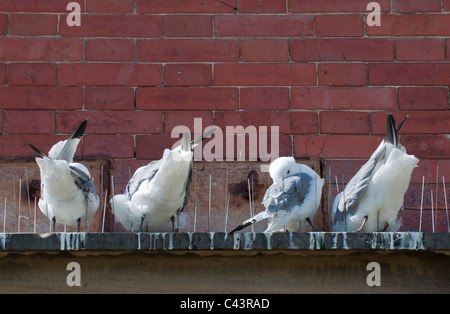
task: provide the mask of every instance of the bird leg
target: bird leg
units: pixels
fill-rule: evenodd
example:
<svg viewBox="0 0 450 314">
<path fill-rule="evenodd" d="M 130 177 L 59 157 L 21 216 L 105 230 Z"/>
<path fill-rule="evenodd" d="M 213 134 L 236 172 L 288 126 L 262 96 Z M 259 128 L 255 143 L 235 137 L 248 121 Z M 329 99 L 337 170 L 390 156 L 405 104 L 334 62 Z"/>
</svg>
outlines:
<svg viewBox="0 0 450 314">
<path fill-rule="evenodd" d="M 80 216 L 77 220 L 78 233 L 80 233 L 80 226 L 81 222 L 81 218 Z"/>
<path fill-rule="evenodd" d="M 383 230 L 380 232 L 385 232 L 389 226 L 389 223 L 387 222 L 385 222 Z"/>
<path fill-rule="evenodd" d="M 142 232 L 142 229 L 145 218 L 145 214 L 144 213 L 141 217 L 140 228 L 139 227 L 139 232 Z"/>
<path fill-rule="evenodd" d="M 55 233 L 55 229 L 56 221 L 55 215 L 52 219 L 52 232 Z"/>
<path fill-rule="evenodd" d="M 309 217 L 307 217 L 306 220 L 310 225 L 315 233 L 316 231 L 317 233 L 317 230 L 313 224 L 312 223 Z"/>
<path fill-rule="evenodd" d="M 368 219 L 368 216 L 366 215 L 365 214 L 364 219 L 360 227 L 361 228 L 359 228 L 355 231 L 353 232 L 361 232 L 365 225 Z"/>
</svg>

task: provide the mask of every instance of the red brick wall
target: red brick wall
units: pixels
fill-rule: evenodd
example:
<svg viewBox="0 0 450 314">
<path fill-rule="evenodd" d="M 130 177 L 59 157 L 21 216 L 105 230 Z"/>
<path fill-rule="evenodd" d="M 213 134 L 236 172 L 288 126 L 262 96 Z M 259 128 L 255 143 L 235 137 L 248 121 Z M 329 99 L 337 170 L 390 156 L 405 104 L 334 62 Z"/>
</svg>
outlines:
<svg viewBox="0 0 450 314">
<path fill-rule="evenodd" d="M 449 105 L 450 65 L 450 0 L 381 0 L 381 26 L 368 26 L 366 22 L 368 1 L 356 0 L 96 0 L 75 1 L 82 6 L 81 27 L 69 27 L 66 22 L 68 0 L 1 0 L 0 5 L 0 122 L 0 159 L 22 159 L 34 156 L 25 143 L 31 142 L 45 150 L 64 135 L 69 134 L 82 119 L 90 120 L 79 153 L 86 157 L 113 157 L 118 186 L 122 188 L 128 177 L 128 164 L 133 170 L 139 165 L 160 157 L 170 138 L 171 129 L 178 124 L 192 126 L 194 117 L 203 117 L 203 125 L 280 125 L 280 152 L 300 158 L 322 158 L 330 167 L 331 178 L 347 181 L 383 138 L 386 113 L 393 112 L 399 120 L 407 114 L 410 118 L 402 131 L 402 142 L 410 152 L 422 160 L 414 172 L 411 187 L 406 196 L 406 208 L 419 208 L 422 177 L 429 183 L 435 182 L 437 165 L 440 176 L 450 174 L 450 118 Z M 416 211 L 403 219 L 415 223 Z M 438 200 L 439 208 L 444 209 L 443 197 L 442 193 Z"/>
</svg>

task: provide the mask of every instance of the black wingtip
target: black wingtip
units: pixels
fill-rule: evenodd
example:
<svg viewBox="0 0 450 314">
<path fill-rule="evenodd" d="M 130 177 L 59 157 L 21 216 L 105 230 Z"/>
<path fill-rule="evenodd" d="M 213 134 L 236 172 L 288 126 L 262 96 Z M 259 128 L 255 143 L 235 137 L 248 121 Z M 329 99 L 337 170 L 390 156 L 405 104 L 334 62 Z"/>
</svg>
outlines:
<svg viewBox="0 0 450 314">
<path fill-rule="evenodd" d="M 392 114 L 388 114 L 387 116 L 386 125 L 386 141 L 396 146 L 397 140 L 397 133 L 395 125 L 395 121 L 393 116 Z"/>
<path fill-rule="evenodd" d="M 247 223 L 239 226 L 234 229 L 231 231 L 229 232 L 232 233 L 233 233 L 241 230 L 253 224 L 253 221 L 251 221 Z"/>
<path fill-rule="evenodd" d="M 87 120 L 84 120 L 78 127 L 73 134 L 72 133 L 71 139 L 76 138 L 81 139 L 86 129 L 87 124 Z"/>
<path fill-rule="evenodd" d="M 48 158 L 49 157 L 45 154 L 43 152 L 33 145 L 29 143 L 28 142 L 29 147 L 35 151 L 36 152 L 43 157 L 44 157 Z"/>
</svg>

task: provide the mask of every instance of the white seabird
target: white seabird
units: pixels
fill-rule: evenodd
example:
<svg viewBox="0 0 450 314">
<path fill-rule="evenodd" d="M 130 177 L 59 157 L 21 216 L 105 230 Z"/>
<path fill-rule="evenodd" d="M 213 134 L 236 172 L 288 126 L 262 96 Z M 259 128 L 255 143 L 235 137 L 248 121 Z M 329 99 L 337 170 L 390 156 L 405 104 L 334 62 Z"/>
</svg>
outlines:
<svg viewBox="0 0 450 314">
<path fill-rule="evenodd" d="M 35 159 L 40 169 L 41 183 L 41 196 L 38 203 L 41 212 L 49 218 L 53 224 L 53 231 L 54 233 L 56 223 L 72 226 L 77 225 L 80 232 L 80 223 L 84 223 L 94 215 L 99 205 L 99 197 L 96 192 L 95 186 L 92 180 L 88 169 L 82 164 L 73 162 L 73 158 L 78 144 L 86 128 L 87 122 L 85 119 L 79 126 L 69 139 L 56 143 L 50 150 L 47 156 L 33 145 L 29 144 L 32 149 L 42 156 Z"/>
<path fill-rule="evenodd" d="M 412 172 L 419 161 L 415 156 L 406 154 L 406 150 L 398 141 L 398 134 L 407 117 L 396 127 L 393 115 L 388 115 L 386 123 L 386 140 L 382 141 L 370 158 L 349 182 L 343 191 L 336 196 L 332 209 L 332 226 L 335 231 L 366 232 L 389 231 L 395 232 L 399 230 L 402 221 L 396 218 L 403 205 L 404 195 L 409 185 Z"/>
<path fill-rule="evenodd" d="M 305 231 L 309 224 L 315 232 L 316 229 L 311 222 L 319 206 L 321 199 L 324 180 L 313 170 L 305 165 L 296 163 L 294 157 L 279 157 L 270 164 L 269 173 L 274 183 L 267 189 L 262 202 L 266 210 L 245 221 L 230 232 L 236 232 L 255 223 L 264 219 L 269 219 L 268 226 L 265 232 L 269 233 L 286 230 L 287 231 Z"/>
<path fill-rule="evenodd" d="M 138 168 L 128 183 L 123 194 L 115 195 L 110 202 L 116 219 L 129 231 L 138 231 L 147 230 L 151 232 L 172 232 L 180 222 L 180 214 L 188 203 L 189 199 L 192 180 L 193 162 L 193 155 L 192 148 L 215 132 L 215 128 L 212 129 L 191 142 L 189 132 L 184 133 L 181 145 L 171 150 L 165 148 L 162 159 L 150 162 L 148 165 Z"/>
</svg>

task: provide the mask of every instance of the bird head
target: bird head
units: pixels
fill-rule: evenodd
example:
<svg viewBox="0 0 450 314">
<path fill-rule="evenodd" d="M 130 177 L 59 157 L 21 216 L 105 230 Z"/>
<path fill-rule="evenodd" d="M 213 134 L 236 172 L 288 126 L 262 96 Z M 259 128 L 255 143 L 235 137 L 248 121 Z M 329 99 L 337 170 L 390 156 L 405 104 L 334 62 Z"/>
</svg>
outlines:
<svg viewBox="0 0 450 314">
<path fill-rule="evenodd" d="M 269 169 L 269 173 L 274 182 L 279 183 L 284 180 L 284 179 L 293 175 L 298 175 L 300 172 L 300 165 L 298 165 L 293 157 L 279 157 L 271 163 Z"/>
</svg>

